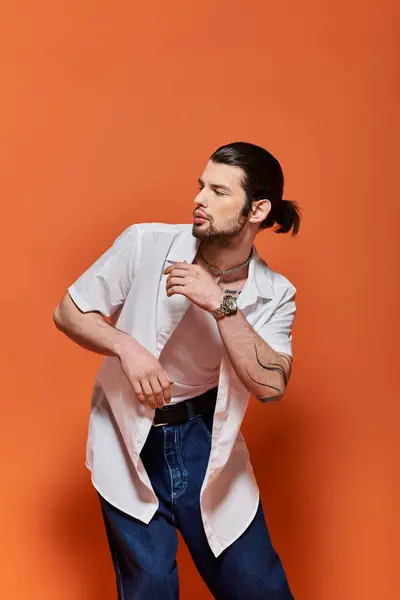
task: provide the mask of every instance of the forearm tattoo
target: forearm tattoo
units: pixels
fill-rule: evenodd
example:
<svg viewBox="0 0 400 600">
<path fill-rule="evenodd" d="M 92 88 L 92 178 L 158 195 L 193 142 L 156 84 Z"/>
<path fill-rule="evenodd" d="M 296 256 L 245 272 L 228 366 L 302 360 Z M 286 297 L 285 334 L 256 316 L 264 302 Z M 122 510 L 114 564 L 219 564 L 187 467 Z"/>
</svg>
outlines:
<svg viewBox="0 0 400 600">
<path fill-rule="evenodd" d="M 247 374 L 254 382 L 258 384 L 271 389 L 278 393 L 275 395 L 265 397 L 263 396 L 256 396 L 257 400 L 264 402 L 271 402 L 277 400 L 279 400 L 283 393 L 283 389 L 262 382 L 255 379 L 249 372 L 248 368 L 246 367 Z M 258 345 L 254 344 L 255 348 L 256 358 L 259 365 L 264 369 L 268 371 L 277 371 L 282 375 L 285 387 L 286 387 L 288 378 L 287 377 L 285 370 L 282 365 L 277 363 L 273 363 L 263 364 L 258 357 L 257 346 Z"/>
</svg>

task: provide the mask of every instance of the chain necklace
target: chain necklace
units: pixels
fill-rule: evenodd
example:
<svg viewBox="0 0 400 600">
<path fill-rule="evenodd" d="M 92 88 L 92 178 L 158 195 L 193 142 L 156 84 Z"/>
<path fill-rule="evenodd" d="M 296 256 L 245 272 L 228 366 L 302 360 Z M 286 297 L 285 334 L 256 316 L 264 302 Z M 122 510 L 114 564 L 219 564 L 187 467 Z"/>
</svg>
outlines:
<svg viewBox="0 0 400 600">
<path fill-rule="evenodd" d="M 235 267 L 231 268 L 227 270 L 223 270 L 219 269 L 214 266 L 210 265 L 205 259 L 202 254 L 200 248 L 199 249 L 199 253 L 200 257 L 210 270 L 220 275 L 226 275 L 239 270 L 250 263 L 251 258 L 252 254 L 252 250 L 249 257 L 244 263 L 243 263 Z"/>
</svg>

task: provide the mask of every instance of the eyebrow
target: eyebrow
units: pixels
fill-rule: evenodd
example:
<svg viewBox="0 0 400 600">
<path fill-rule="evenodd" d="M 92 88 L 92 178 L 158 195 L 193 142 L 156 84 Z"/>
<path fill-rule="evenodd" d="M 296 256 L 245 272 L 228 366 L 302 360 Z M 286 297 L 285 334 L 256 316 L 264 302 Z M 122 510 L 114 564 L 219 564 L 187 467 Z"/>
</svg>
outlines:
<svg viewBox="0 0 400 600">
<path fill-rule="evenodd" d="M 229 187 L 222 184 L 210 184 L 210 187 L 215 188 L 219 188 L 229 192 L 233 191 L 229 188 Z M 199 184 L 204 185 L 203 179 L 199 178 L 198 181 Z"/>
</svg>

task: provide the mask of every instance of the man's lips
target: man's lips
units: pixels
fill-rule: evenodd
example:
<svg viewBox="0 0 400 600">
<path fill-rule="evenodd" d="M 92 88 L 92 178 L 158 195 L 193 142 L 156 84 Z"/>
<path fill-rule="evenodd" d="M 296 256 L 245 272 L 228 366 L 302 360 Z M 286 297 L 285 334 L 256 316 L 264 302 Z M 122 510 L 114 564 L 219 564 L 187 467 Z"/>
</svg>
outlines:
<svg viewBox="0 0 400 600">
<path fill-rule="evenodd" d="M 194 221 L 197 222 L 203 222 L 207 220 L 209 220 L 201 213 L 195 213 L 194 216 Z"/>
</svg>

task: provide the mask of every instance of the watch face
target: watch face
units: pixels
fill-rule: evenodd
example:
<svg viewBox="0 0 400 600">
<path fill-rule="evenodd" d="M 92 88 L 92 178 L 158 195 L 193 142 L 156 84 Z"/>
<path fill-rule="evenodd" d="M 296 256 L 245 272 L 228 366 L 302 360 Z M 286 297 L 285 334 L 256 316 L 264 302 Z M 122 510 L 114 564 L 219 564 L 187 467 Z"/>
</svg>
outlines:
<svg viewBox="0 0 400 600">
<path fill-rule="evenodd" d="M 231 313 L 236 311 L 237 306 L 236 305 L 236 299 L 232 296 L 229 295 L 224 297 L 224 303 L 223 301 L 225 312 Z"/>
</svg>

